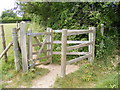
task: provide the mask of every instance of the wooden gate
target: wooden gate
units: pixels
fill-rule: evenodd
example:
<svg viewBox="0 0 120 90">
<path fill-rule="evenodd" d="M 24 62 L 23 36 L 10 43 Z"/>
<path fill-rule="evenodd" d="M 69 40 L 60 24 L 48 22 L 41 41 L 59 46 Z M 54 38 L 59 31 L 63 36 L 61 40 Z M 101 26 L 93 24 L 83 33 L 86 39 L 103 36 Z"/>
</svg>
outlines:
<svg viewBox="0 0 120 90">
<path fill-rule="evenodd" d="M 47 32 L 32 33 L 32 30 L 29 29 L 27 34 L 28 38 L 28 58 L 29 64 L 28 62 L 29 67 L 33 67 L 38 65 L 43 64 L 51 63 L 52 61 L 52 29 L 48 28 L 47 27 Z M 40 40 L 37 38 L 39 37 L 43 37 L 43 41 L 41 43 Z M 34 49 L 35 47 L 39 47 L 39 49 L 40 50 L 34 51 L 33 47 Z M 43 59 L 47 59 L 47 61 L 41 62 Z M 43 53 L 46 55 L 44 56 L 40 55 Z M 33 42 L 33 38 L 35 42 L 34 44 Z M 46 45 L 46 49 L 45 47 Z"/>
<path fill-rule="evenodd" d="M 61 54 L 61 76 L 64 77 L 66 73 L 66 65 L 71 64 L 78 61 L 88 58 L 89 61 L 92 62 L 93 62 L 94 58 L 95 42 L 95 36 L 96 28 L 94 27 L 89 27 L 88 29 L 80 30 L 69 30 L 65 29 L 59 30 L 53 30 L 49 28 L 47 28 L 47 32 L 32 33 L 32 29 L 31 31 L 30 28 L 26 34 L 25 25 L 25 23 L 21 23 L 20 30 L 20 41 L 22 56 L 22 63 L 23 71 L 27 71 L 28 69 L 28 67 L 33 67 L 40 64 L 44 64 L 52 62 L 52 55 L 55 54 Z M 89 38 L 89 40 L 87 41 L 67 41 L 67 37 L 71 35 L 78 35 L 81 34 L 88 34 Z M 62 33 L 62 36 L 60 41 L 53 41 L 52 38 L 53 32 L 58 33 Z M 68 52 L 71 50 L 81 48 L 87 46 L 88 46 L 88 52 Z M 53 52 L 52 47 L 53 44 L 61 44 L 61 51 L 59 52 Z M 67 55 L 83 55 L 79 57 L 68 61 L 66 61 L 67 57 Z M 39 41 L 38 37 L 42 35 L 46 35 L 45 36 L 42 42 Z M 33 52 L 33 47 L 35 47 L 37 46 L 39 47 L 38 51 Z M 47 61 L 43 62 L 36 63 L 36 61 L 40 60 L 44 60 L 42 59 L 47 59 Z M 46 53 L 46 56 L 43 57 L 39 56 L 43 53 Z M 76 44 L 78 45 L 70 46 L 66 46 L 69 44 Z M 28 43 L 27 45 L 26 37 L 28 37 Z M 33 58 L 33 55 L 36 55 L 36 58 Z M 33 37 L 36 43 L 33 42 Z M 28 44 L 28 48 L 27 50 L 27 46 Z M 46 44 L 46 48 L 44 48 L 45 46 Z"/>
</svg>

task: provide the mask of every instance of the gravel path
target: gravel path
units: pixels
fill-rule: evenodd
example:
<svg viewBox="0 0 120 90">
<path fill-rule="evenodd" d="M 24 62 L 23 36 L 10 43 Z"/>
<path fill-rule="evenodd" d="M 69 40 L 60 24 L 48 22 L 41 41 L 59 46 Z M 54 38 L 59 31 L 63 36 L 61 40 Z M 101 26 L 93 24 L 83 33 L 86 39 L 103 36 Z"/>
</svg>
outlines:
<svg viewBox="0 0 120 90">
<path fill-rule="evenodd" d="M 38 77 L 38 79 L 33 81 L 33 84 L 31 88 L 52 88 L 52 86 L 54 83 L 57 77 L 60 76 L 61 69 L 60 65 L 57 65 L 52 64 L 48 65 L 41 65 L 37 67 L 41 68 L 45 68 L 50 70 L 50 72 L 46 75 L 39 79 Z M 75 71 L 79 69 L 79 67 L 75 65 L 67 65 L 66 70 L 67 72 L 66 73 L 68 74 Z"/>
</svg>

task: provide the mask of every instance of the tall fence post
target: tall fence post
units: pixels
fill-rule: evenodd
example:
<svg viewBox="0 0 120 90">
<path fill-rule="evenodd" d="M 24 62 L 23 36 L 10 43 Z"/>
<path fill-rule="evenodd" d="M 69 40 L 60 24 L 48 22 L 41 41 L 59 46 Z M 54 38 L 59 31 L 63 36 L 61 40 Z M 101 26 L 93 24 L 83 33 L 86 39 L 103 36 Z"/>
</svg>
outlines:
<svg viewBox="0 0 120 90">
<path fill-rule="evenodd" d="M 52 42 L 53 42 L 52 38 L 52 29 L 51 28 L 47 28 L 47 32 L 50 32 L 51 34 L 50 34 L 46 36 L 47 38 L 47 42 L 50 42 L 50 44 L 47 44 L 47 50 L 51 50 L 47 52 L 47 56 L 50 56 L 49 60 L 52 64 Z"/>
<path fill-rule="evenodd" d="M 89 30 L 93 30 L 93 32 L 90 32 L 89 35 L 89 42 L 93 42 L 94 43 L 90 44 L 88 48 L 89 48 L 89 52 L 91 55 L 92 56 L 87 59 L 91 62 L 89 63 L 92 63 L 94 59 L 94 55 L 95 45 L 95 34 L 96 28 L 94 27 L 89 27 Z"/>
<path fill-rule="evenodd" d="M 30 34 L 28 37 L 28 58 L 29 62 L 33 62 L 32 61 L 33 59 L 33 55 L 32 52 L 33 52 L 32 49 L 33 51 L 32 46 L 32 36 Z M 28 29 L 28 33 L 32 33 L 32 30 L 30 29 Z M 34 67 L 34 63 L 31 64 L 33 64 L 33 68 Z M 30 67 L 30 63 L 29 63 L 29 64 Z"/>
<path fill-rule="evenodd" d="M 17 30 L 18 29 L 14 28 L 12 30 L 12 37 L 13 41 L 14 53 L 14 59 L 16 71 L 19 71 L 20 69 L 20 53 L 19 49 L 18 38 Z"/>
<path fill-rule="evenodd" d="M 6 43 L 5 36 L 4 29 L 3 25 L 0 25 L 1 32 L 2 40 L 3 48 L 5 51 L 6 47 Z M 7 56 L 7 52 L 4 54 L 5 61 L 6 63 L 8 59 Z"/>
<path fill-rule="evenodd" d="M 19 28 L 19 23 L 20 22 L 16 21 L 16 25 L 17 23 L 16 28 Z"/>
<path fill-rule="evenodd" d="M 63 29 L 62 32 L 62 44 L 61 49 L 62 47 L 61 52 L 61 77 L 64 77 L 66 73 L 66 59 L 67 45 L 67 29 Z"/>
<path fill-rule="evenodd" d="M 92 27 L 93 33 L 93 42 L 92 51 L 92 55 L 94 61 L 95 55 L 95 44 L 96 32 L 96 28 L 94 27 Z"/>
<path fill-rule="evenodd" d="M 100 28 L 101 34 L 103 37 L 104 35 L 104 24 L 101 24 L 101 30 Z M 102 38 L 101 44 L 101 48 L 103 48 L 104 44 L 103 40 Z"/>
<path fill-rule="evenodd" d="M 23 72 L 28 71 L 28 67 L 27 54 L 26 41 L 26 24 L 23 20 L 20 24 L 20 43 L 21 47 L 22 59 L 22 64 Z"/>
</svg>

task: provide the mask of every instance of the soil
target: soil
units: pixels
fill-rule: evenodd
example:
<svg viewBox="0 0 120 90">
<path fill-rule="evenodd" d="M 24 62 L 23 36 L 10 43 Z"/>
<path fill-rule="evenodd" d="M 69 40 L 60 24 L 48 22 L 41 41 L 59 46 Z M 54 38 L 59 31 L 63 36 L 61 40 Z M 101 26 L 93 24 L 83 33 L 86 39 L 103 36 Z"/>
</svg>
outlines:
<svg viewBox="0 0 120 90">
<path fill-rule="evenodd" d="M 36 79 L 38 80 L 34 80 L 33 83 L 33 84 L 31 88 L 52 88 L 53 85 L 57 77 L 60 77 L 61 72 L 61 68 L 60 65 L 57 65 L 52 64 L 48 65 L 41 65 L 37 67 L 41 68 L 45 68 L 50 70 L 50 72 L 46 75 L 42 77 L 38 78 Z M 66 74 L 68 74 L 73 72 L 79 69 L 79 66 L 75 65 L 67 65 L 66 70 Z"/>
</svg>

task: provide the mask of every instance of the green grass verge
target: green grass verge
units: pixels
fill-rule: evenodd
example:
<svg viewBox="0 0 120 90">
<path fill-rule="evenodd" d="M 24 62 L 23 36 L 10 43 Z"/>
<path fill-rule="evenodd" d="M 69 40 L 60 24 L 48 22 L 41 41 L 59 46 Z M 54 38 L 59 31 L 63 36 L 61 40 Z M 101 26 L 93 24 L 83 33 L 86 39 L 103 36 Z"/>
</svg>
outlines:
<svg viewBox="0 0 120 90">
<path fill-rule="evenodd" d="M 87 61 L 83 61 L 81 62 L 85 64 L 80 64 L 80 66 L 79 70 L 73 73 L 67 75 L 63 78 L 58 77 L 56 81 L 55 80 L 54 88 L 118 88 L 118 77 L 117 70 L 111 66 L 105 66 L 98 64 L 93 64 L 93 65 L 86 62 Z"/>
</svg>

